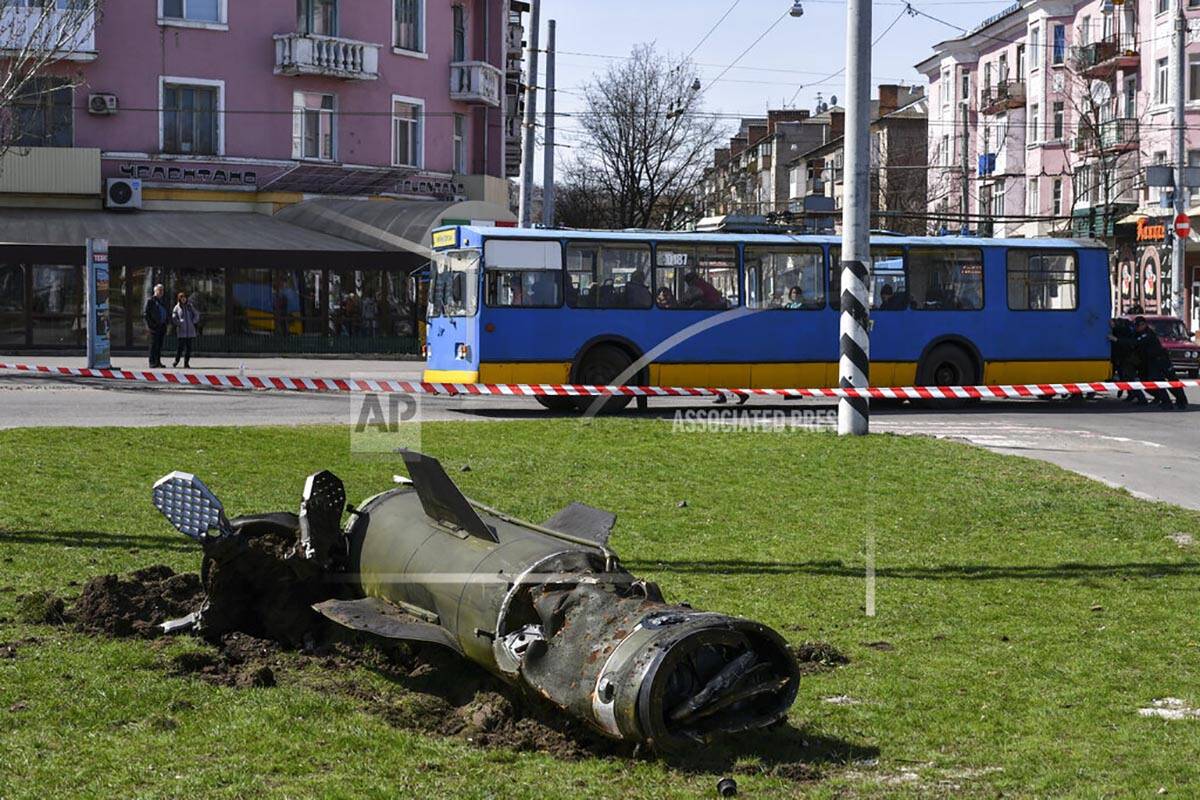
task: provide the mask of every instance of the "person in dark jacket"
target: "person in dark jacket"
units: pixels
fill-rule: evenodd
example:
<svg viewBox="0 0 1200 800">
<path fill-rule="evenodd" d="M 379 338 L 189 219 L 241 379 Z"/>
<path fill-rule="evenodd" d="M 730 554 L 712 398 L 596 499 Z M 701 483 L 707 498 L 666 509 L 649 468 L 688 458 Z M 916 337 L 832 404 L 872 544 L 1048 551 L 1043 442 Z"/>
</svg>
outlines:
<svg viewBox="0 0 1200 800">
<path fill-rule="evenodd" d="M 1120 318 L 1110 320 L 1111 360 L 1115 381 L 1136 381 L 1139 374 L 1136 347 L 1136 334 L 1129 320 Z M 1125 402 L 1137 402 L 1140 406 L 1148 403 L 1145 395 L 1141 390 L 1131 390 L 1126 393 Z"/>
<path fill-rule="evenodd" d="M 1157 335 L 1142 315 L 1134 319 L 1135 347 L 1142 371 L 1141 378 L 1145 380 L 1158 381 L 1175 380 L 1176 378 L 1168 353 L 1161 343 Z M 1175 397 L 1175 408 L 1182 410 L 1187 408 L 1188 402 L 1184 388 L 1171 388 L 1170 393 Z M 1166 390 L 1158 389 L 1151 392 L 1161 409 L 1170 409 L 1172 405 Z"/>
<path fill-rule="evenodd" d="M 164 300 L 164 287 L 161 283 L 153 286 L 153 293 L 144 306 L 143 315 L 150 337 L 149 364 L 151 368 L 164 368 L 161 358 L 164 339 L 167 332 L 170 313 Z"/>
</svg>

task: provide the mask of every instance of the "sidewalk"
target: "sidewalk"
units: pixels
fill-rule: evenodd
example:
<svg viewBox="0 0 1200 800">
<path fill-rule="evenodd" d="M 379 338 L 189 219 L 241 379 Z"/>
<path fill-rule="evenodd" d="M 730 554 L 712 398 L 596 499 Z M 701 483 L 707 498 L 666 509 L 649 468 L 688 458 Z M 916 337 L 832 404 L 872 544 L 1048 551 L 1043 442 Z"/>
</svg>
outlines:
<svg viewBox="0 0 1200 800">
<path fill-rule="evenodd" d="M 359 374 L 406 379 L 419 379 L 425 362 L 417 360 L 271 357 L 254 358 L 207 356 L 198 355 L 192 359 L 192 370 L 173 370 L 170 357 L 164 359 L 165 371 L 175 371 L 210 374 L 228 374 L 267 375 L 287 377 L 313 377 L 344 378 Z M 66 354 L 55 355 L 39 354 L 11 355 L 0 352 L 0 362 L 52 366 L 86 368 L 86 356 Z M 144 371 L 149 369 L 145 356 L 121 355 L 112 357 L 112 366 L 117 369 Z"/>
</svg>

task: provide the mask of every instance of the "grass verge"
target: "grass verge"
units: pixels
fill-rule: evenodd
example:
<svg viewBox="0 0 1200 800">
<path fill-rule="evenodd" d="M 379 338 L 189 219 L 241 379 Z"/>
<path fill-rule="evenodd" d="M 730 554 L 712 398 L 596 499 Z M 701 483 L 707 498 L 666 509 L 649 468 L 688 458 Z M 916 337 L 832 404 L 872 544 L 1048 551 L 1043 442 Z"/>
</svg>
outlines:
<svg viewBox="0 0 1200 800">
<path fill-rule="evenodd" d="M 1193 602 L 1200 588 L 1200 560 L 1181 532 L 1200 542 L 1200 514 L 1142 501 L 1045 464 L 927 439 L 880 436 L 850 440 L 812 433 L 673 433 L 668 423 L 563 421 L 429 424 L 422 431 L 424 449 L 440 458 L 469 495 L 532 520 L 543 520 L 575 498 L 620 514 L 614 546 L 634 573 L 660 582 L 669 599 L 762 620 L 795 642 L 825 640 L 851 656 L 849 665 L 806 677 L 790 717 L 796 750 L 823 760 L 823 780 L 799 785 L 769 774 L 737 776 L 745 796 L 882 796 L 1105 796 L 1195 793 L 1200 785 L 1200 721 L 1169 721 L 1137 715 L 1156 698 L 1175 697 L 1200 706 L 1200 668 Z M 417 734 L 300 678 L 272 688 L 233 689 L 167 675 L 163 664 L 188 641 L 164 645 L 88 638 L 61 627 L 18 623 L 17 597 L 40 589 L 70 595 L 90 576 L 158 563 L 195 571 L 200 552 L 161 520 L 148 501 L 151 482 L 173 468 L 203 476 L 233 513 L 296 508 L 304 474 L 327 467 L 344 477 L 353 502 L 386 487 L 400 463 L 352 459 L 345 428 L 20 430 L 0 432 L 0 642 L 12 645 L 0 660 L 0 797 L 81 795 L 296 796 L 528 796 L 683 797 L 713 794 L 717 775 L 619 759 L 558 760 L 543 754 L 477 748 L 466 742 Z M 875 539 L 878 615 L 864 616 L 864 554 L 868 536 Z"/>
</svg>

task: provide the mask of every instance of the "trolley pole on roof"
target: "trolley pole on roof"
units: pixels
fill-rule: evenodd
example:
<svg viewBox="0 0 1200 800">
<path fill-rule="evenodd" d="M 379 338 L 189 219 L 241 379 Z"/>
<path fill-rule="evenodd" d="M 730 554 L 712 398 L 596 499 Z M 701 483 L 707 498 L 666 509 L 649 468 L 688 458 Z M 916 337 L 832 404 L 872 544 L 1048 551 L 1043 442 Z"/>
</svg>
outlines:
<svg viewBox="0 0 1200 800">
<path fill-rule="evenodd" d="M 842 388 L 862 388 L 869 385 L 869 311 L 868 290 L 870 255 L 870 206 L 869 183 L 870 158 L 869 113 L 872 11 L 872 0 L 847 0 L 847 87 L 849 95 L 845 123 L 845 190 L 843 214 L 840 314 L 839 383 Z M 838 435 L 866 435 L 869 429 L 869 404 L 865 398 L 840 398 L 838 409 Z"/>
<path fill-rule="evenodd" d="M 538 76 L 540 12 L 540 0 L 531 0 L 531 24 L 526 52 L 527 72 L 526 76 L 523 133 L 523 147 L 518 215 L 520 227 L 532 227 L 532 201 L 536 124 L 536 91 Z"/>
<path fill-rule="evenodd" d="M 555 75 L 556 23 L 552 18 L 548 23 L 548 32 L 546 52 L 546 84 L 544 162 L 542 222 L 544 228 L 553 228 L 555 213 Z"/>
</svg>

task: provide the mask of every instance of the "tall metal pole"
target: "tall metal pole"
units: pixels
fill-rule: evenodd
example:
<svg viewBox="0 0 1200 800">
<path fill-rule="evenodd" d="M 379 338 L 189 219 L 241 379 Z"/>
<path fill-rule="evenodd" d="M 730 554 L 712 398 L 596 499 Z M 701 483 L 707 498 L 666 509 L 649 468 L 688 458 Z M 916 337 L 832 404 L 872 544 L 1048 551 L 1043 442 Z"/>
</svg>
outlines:
<svg viewBox="0 0 1200 800">
<path fill-rule="evenodd" d="M 555 208 L 555 67 L 556 20 L 550 19 L 548 23 L 546 74 L 545 133 L 544 150 L 543 203 L 542 223 L 545 228 L 554 228 Z"/>
<path fill-rule="evenodd" d="M 531 227 L 532 201 L 536 123 L 536 90 L 538 75 L 540 12 L 540 0 L 532 0 L 531 15 L 531 25 L 526 53 L 527 66 L 523 131 L 523 148 L 518 216 L 520 227 Z"/>
<path fill-rule="evenodd" d="M 962 215 L 962 231 L 964 235 L 969 229 L 969 150 L 970 139 L 969 116 L 969 103 L 965 96 L 961 101 L 963 133 L 962 142 L 960 186 L 960 199 Z"/>
<path fill-rule="evenodd" d="M 1186 188 L 1184 179 L 1187 163 L 1187 156 L 1185 140 L 1185 79 L 1187 67 L 1186 45 L 1187 39 L 1187 20 L 1184 8 L 1184 0 L 1179 0 L 1175 31 L 1174 54 L 1175 65 L 1174 76 L 1174 153 L 1175 159 L 1174 202 L 1175 216 L 1186 213 Z M 1171 314 L 1183 315 L 1182 295 L 1185 272 L 1185 238 L 1176 235 L 1173 240 L 1170 305 L 1167 311 Z"/>
<path fill-rule="evenodd" d="M 847 0 L 847 88 L 849 93 L 845 122 L 845 185 L 841 276 L 839 385 L 843 388 L 862 388 L 869 385 L 869 309 L 868 290 L 870 255 L 870 153 L 869 116 L 872 12 L 872 0 Z M 869 404 L 865 398 L 841 398 L 838 407 L 838 435 L 866 435 L 869 429 Z"/>
</svg>

